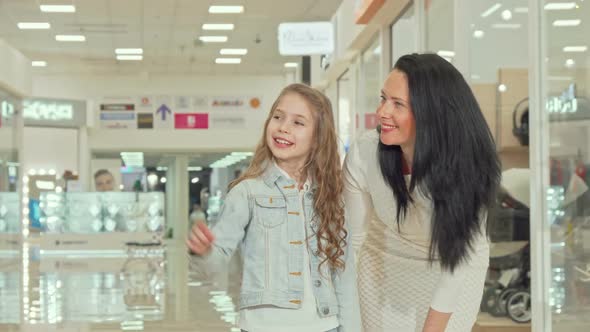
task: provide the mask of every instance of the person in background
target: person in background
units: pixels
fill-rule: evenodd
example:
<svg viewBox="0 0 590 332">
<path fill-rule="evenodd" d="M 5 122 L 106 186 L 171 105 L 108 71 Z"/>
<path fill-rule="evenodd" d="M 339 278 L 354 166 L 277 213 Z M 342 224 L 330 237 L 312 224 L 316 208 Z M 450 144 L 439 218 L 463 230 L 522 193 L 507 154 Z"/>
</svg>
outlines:
<svg viewBox="0 0 590 332">
<path fill-rule="evenodd" d="M 101 192 L 113 191 L 114 189 L 114 178 L 111 172 L 105 169 L 101 169 L 94 173 L 94 178 L 96 191 Z"/>
<path fill-rule="evenodd" d="M 189 216 L 189 227 L 192 228 L 194 224 L 198 222 L 207 223 L 207 220 L 205 212 L 201 208 L 200 204 L 194 203 L 191 212 Z"/>
<path fill-rule="evenodd" d="M 302 84 L 292 84 L 285 88 L 274 103 L 266 120 L 262 137 L 248 169 L 231 184 L 217 220 L 211 228 L 202 223 L 195 224 L 187 241 L 187 245 L 194 255 L 192 259 L 197 265 L 204 260 L 210 266 L 225 266 L 239 245 L 243 264 L 239 328 L 249 332 L 357 332 L 361 331 L 356 284 L 356 270 L 349 240 L 350 234 L 346 229 L 342 197 L 343 183 L 333 112 L 329 99 L 319 91 Z"/>
</svg>

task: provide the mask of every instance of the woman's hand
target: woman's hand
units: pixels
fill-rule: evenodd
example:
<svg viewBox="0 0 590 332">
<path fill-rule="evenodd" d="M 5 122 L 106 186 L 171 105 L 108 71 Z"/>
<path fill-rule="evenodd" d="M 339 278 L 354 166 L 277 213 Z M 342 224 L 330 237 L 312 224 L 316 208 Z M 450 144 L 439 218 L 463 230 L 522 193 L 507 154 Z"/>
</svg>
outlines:
<svg viewBox="0 0 590 332">
<path fill-rule="evenodd" d="M 445 313 L 437 311 L 432 308 L 430 308 L 423 328 L 423 332 L 444 332 L 447 326 L 452 313 Z"/>
<path fill-rule="evenodd" d="M 189 237 L 186 242 L 189 249 L 194 253 L 198 255 L 203 255 L 208 253 L 211 249 L 212 244 L 216 238 L 204 222 L 198 221 L 192 228 Z"/>
</svg>

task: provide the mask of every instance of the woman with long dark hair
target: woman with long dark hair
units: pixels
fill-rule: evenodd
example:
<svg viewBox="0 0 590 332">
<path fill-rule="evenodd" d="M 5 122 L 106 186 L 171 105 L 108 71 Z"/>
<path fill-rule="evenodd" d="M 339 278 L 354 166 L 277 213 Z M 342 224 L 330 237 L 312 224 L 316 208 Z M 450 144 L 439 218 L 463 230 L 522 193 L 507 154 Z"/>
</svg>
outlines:
<svg viewBox="0 0 590 332">
<path fill-rule="evenodd" d="M 365 331 L 471 331 L 479 309 L 489 258 L 489 249 L 486 232 L 486 215 L 493 202 L 500 179 L 501 169 L 492 136 L 472 91 L 460 73 L 447 61 L 435 54 L 413 54 L 400 57 L 381 89 L 381 102 L 377 110 L 380 122 L 379 130 L 366 133 L 357 140 L 350 150 L 345 162 L 345 204 L 351 229 L 353 245 L 357 250 L 361 310 Z"/>
</svg>

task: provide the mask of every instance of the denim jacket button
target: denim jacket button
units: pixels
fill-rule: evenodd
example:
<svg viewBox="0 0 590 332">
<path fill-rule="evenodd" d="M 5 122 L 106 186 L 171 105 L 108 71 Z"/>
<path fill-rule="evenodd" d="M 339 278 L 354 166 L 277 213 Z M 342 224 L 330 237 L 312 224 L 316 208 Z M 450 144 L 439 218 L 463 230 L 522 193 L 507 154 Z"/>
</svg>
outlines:
<svg viewBox="0 0 590 332">
<path fill-rule="evenodd" d="M 324 315 L 330 314 L 329 313 L 330 311 L 328 307 L 324 307 L 322 311 Z"/>
<path fill-rule="evenodd" d="M 320 280 L 316 280 L 315 279 L 314 284 L 316 287 L 320 287 L 321 285 L 321 281 Z"/>
</svg>

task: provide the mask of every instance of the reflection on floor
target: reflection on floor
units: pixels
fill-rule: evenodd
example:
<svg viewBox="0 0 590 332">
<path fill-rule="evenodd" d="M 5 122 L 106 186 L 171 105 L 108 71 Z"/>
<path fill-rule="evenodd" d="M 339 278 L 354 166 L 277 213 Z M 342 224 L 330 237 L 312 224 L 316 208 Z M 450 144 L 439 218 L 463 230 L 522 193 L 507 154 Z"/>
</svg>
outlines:
<svg viewBox="0 0 590 332">
<path fill-rule="evenodd" d="M 239 258 L 233 259 L 227 269 L 213 273 L 190 269 L 187 250 L 181 245 L 168 244 L 165 248 L 129 248 L 126 254 L 96 255 L 41 255 L 35 245 L 24 245 L 24 253 L 0 254 L 0 331 L 135 331 L 188 331 L 227 332 L 240 331 L 236 326 L 237 312 L 236 301 L 239 288 L 240 271 Z"/>
</svg>

